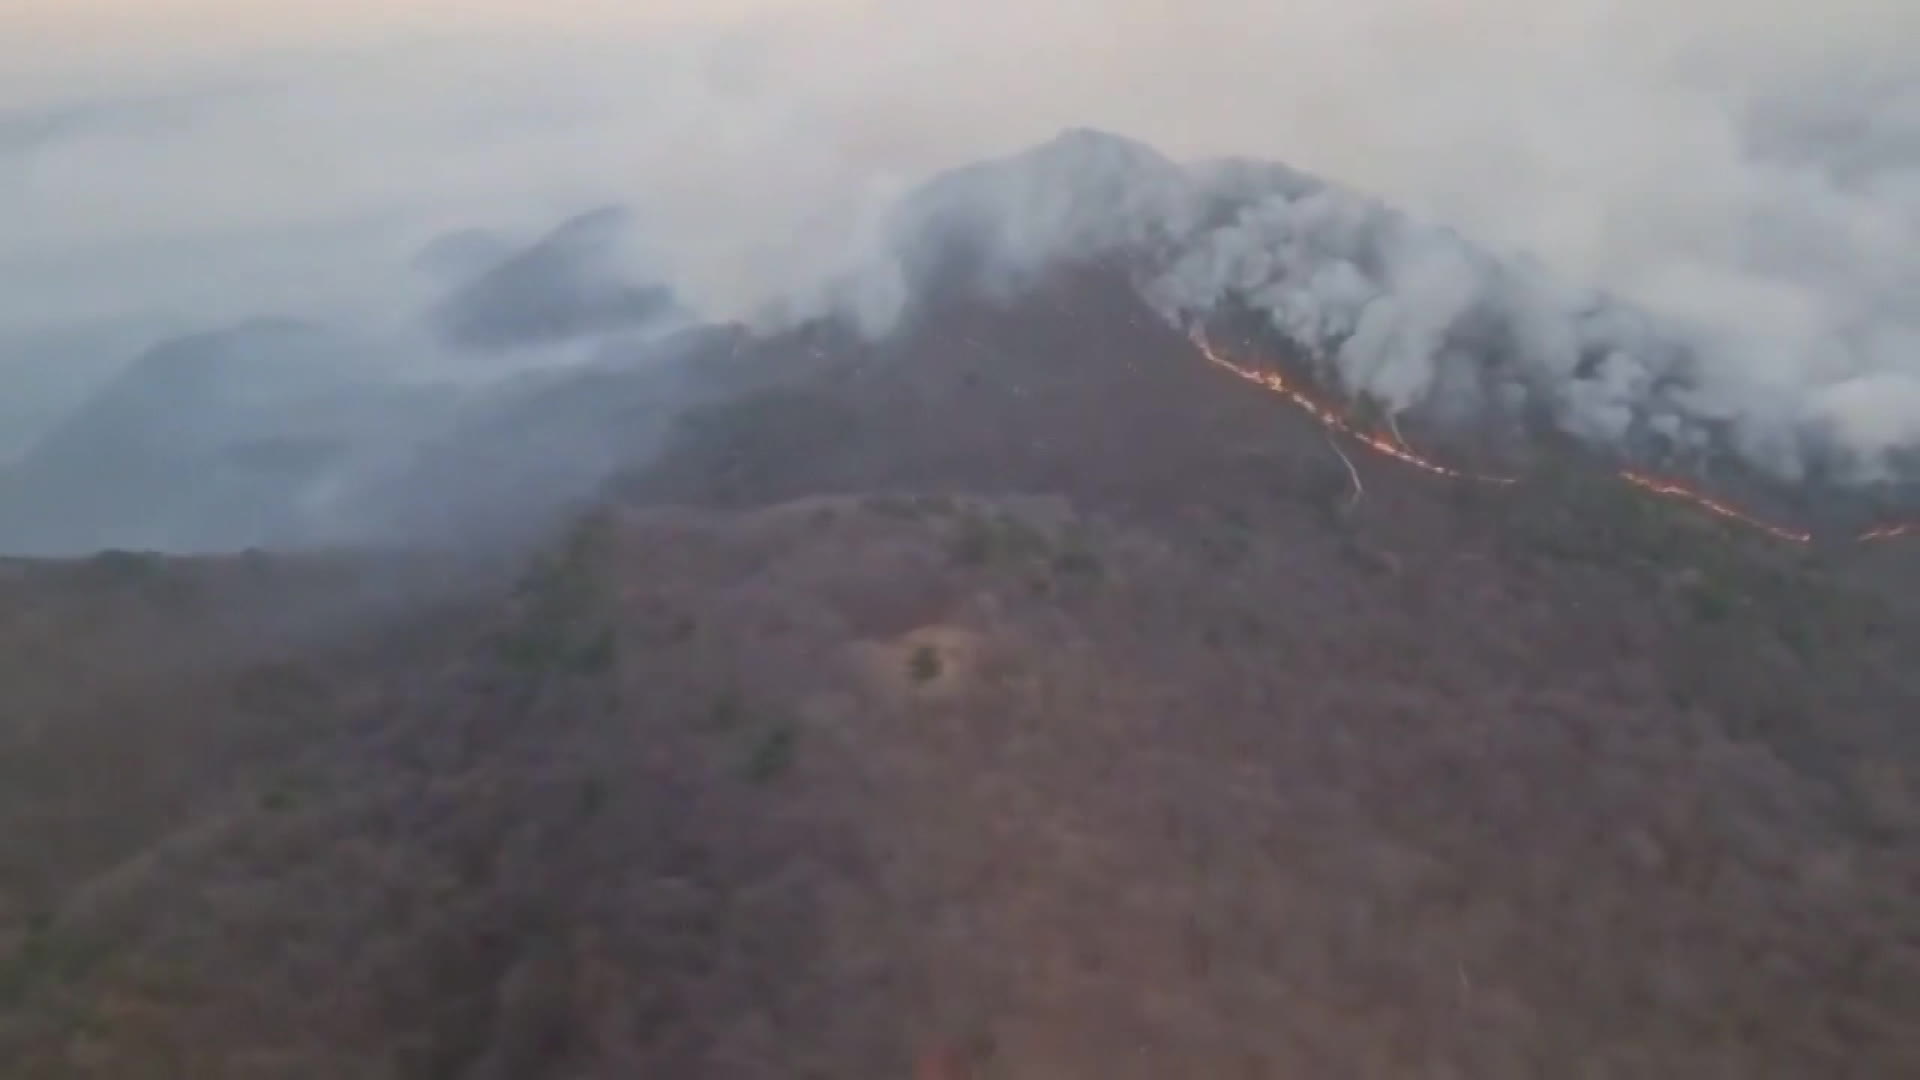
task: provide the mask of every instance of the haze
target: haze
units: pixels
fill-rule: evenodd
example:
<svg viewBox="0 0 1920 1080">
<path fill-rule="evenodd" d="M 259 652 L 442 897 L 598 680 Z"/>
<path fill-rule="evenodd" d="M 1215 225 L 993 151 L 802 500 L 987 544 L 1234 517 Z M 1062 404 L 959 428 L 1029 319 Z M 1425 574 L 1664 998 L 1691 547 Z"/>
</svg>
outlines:
<svg viewBox="0 0 1920 1080">
<path fill-rule="evenodd" d="M 861 256 L 877 214 L 927 173 L 1086 125 L 1132 134 L 1176 156 L 1259 155 L 1350 183 L 1505 253 L 1535 256 L 1569 279 L 1606 287 L 1726 335 L 1751 377 L 1804 394 L 1875 446 L 1920 437 L 1920 8 L 1894 0 L 1734 3 L 1357 0 L 1278 4 L 1240 0 L 737 1 L 730 4 L 572 0 L 530 7 L 501 0 L 264 4 L 225 0 L 14 0 L 0 27 L 0 215 L 0 361 L 18 402 L 45 396 L 36 424 L 125 357 L 126 341 L 271 314 L 311 315 L 400 336 L 426 296 L 411 259 L 430 238 L 453 229 L 486 225 L 528 235 L 591 205 L 618 201 L 639 211 L 649 260 L 708 316 L 749 314 Z M 36 342 L 80 342 L 50 366 Z"/>
</svg>

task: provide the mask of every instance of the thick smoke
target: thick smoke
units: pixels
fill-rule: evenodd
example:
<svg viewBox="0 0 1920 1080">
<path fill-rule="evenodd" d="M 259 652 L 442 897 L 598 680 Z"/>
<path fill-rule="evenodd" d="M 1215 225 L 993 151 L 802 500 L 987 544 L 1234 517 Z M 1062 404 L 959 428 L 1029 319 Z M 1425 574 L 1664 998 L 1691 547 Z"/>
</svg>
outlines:
<svg viewBox="0 0 1920 1080">
<path fill-rule="evenodd" d="M 1143 286 L 1172 318 L 1191 318 L 1226 298 L 1253 305 L 1322 358 L 1330 378 L 1399 408 L 1544 408 L 1573 433 L 1668 454 L 1731 449 L 1785 477 L 1834 458 L 1853 479 L 1875 479 L 1920 428 L 1920 7 L 1898 1 L 1523 4 L 1520 0 L 1307 2 L 1115 0 L 737 0 L 731 4 L 589 0 L 255 5 L 233 0 L 22 0 L 0 42 L 0 374 L 9 384 L 0 449 L 31 448 L 149 344 L 284 316 L 335 329 L 394 383 L 433 387 L 582 362 L 660 329 L 649 315 L 773 323 L 838 312 L 881 334 L 912 313 L 915 294 L 960 251 L 976 284 L 1015 290 L 1052 259 L 1126 250 Z M 496 305 L 479 279 L 593 206 L 628 206 L 632 234 L 612 256 L 577 264 Z M 1121 131 L 1139 144 L 1080 135 L 1024 155 L 1062 129 Z"/>
<path fill-rule="evenodd" d="M 1232 207 L 1229 222 L 1199 231 L 1149 287 L 1165 311 L 1191 322 L 1235 299 L 1263 312 L 1280 333 L 1311 350 L 1345 391 L 1373 398 L 1396 412 L 1434 404 L 1456 413 L 1544 406 L 1570 433 L 1594 442 L 1685 454 L 1707 452 L 1714 433 L 1730 424 L 1739 451 L 1780 473 L 1799 474 L 1798 437 L 1816 418 L 1784 412 L 1796 403 L 1773 402 L 1767 389 L 1741 379 L 1738 365 L 1715 366 L 1707 359 L 1718 344 L 1707 330 L 1649 316 L 1613 298 L 1568 286 L 1537 265 L 1492 258 L 1452 231 L 1417 222 L 1368 198 L 1331 187 L 1256 195 Z"/>
<path fill-rule="evenodd" d="M 1330 383 L 1398 412 L 1421 409 L 1467 419 L 1500 411 L 1549 416 L 1576 438 L 1673 463 L 1734 454 L 1783 478 L 1800 479 L 1816 461 L 1825 479 L 1876 480 L 1885 476 L 1885 454 L 1913 438 L 1901 423 L 1920 424 L 1897 397 L 1920 386 L 1894 356 L 1847 356 L 1842 370 L 1869 369 L 1874 390 L 1897 398 L 1873 403 L 1878 430 L 1838 424 L 1834 401 L 1872 396 L 1858 378 L 1844 378 L 1812 394 L 1804 383 L 1769 382 L 1767 365 L 1781 341 L 1701 319 L 1657 314 L 1618 296 L 1575 285 L 1534 259 L 1493 256 L 1455 230 L 1417 220 L 1378 200 L 1281 165 L 1237 160 L 1181 167 L 1146 145 L 1080 129 L 1027 152 L 948 174 L 906 199 L 890 220 L 886 250 L 840 293 L 861 324 L 881 332 L 911 313 L 914 297 L 938 286 L 1017 291 L 1054 261 L 1123 259 L 1150 300 L 1177 326 L 1197 326 L 1229 306 L 1251 307 L 1287 340 L 1309 351 Z M 1844 351 L 1850 343 L 1837 334 L 1819 346 Z"/>
</svg>

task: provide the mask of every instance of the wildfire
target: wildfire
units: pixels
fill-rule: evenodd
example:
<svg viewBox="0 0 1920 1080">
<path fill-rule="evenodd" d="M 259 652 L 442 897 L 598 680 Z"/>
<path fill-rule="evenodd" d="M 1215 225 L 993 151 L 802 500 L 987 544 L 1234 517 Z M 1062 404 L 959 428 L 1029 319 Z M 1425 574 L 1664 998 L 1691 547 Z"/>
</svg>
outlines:
<svg viewBox="0 0 1920 1080">
<path fill-rule="evenodd" d="M 1399 437 L 1396 428 L 1383 435 L 1362 430 L 1340 412 L 1287 382 L 1280 374 L 1244 366 L 1220 354 L 1202 334 L 1196 331 L 1190 339 L 1208 362 L 1244 380 L 1285 397 L 1334 434 L 1345 435 L 1380 454 L 1430 474 L 1505 486 L 1517 483 L 1517 478 L 1481 475 L 1447 467 L 1413 452 Z M 1618 475 L 1623 481 L 1656 496 L 1685 502 L 1709 513 L 1786 542 L 1809 545 L 1814 539 L 1811 532 L 1770 523 L 1723 501 L 1672 480 L 1660 478 L 1632 470 L 1622 470 Z M 1856 542 L 1866 543 L 1920 535 L 1920 521 L 1872 527 L 1856 537 Z"/>
<path fill-rule="evenodd" d="M 1862 542 L 1869 542 L 1885 540 L 1912 535 L 1920 535 L 1920 523 L 1908 522 L 1876 527 L 1861 534 L 1857 539 Z"/>
<path fill-rule="evenodd" d="M 1280 375 L 1243 366 L 1221 355 L 1198 333 L 1191 340 L 1209 362 L 1245 380 L 1284 396 L 1331 431 L 1345 435 L 1379 453 L 1430 474 L 1507 486 L 1516 482 L 1514 478 L 1479 475 L 1448 467 L 1421 456 L 1408 448 L 1394 436 L 1366 432 L 1357 427 L 1334 409 L 1321 403 L 1303 391 L 1291 385 Z"/>
<path fill-rule="evenodd" d="M 1670 480 L 1664 480 L 1630 470 L 1624 470 L 1618 474 L 1626 482 L 1656 495 L 1684 501 L 1717 516 L 1739 523 L 1785 541 L 1802 544 L 1810 543 L 1813 539 L 1812 533 L 1775 525 L 1748 514 L 1724 502 Z"/>
</svg>

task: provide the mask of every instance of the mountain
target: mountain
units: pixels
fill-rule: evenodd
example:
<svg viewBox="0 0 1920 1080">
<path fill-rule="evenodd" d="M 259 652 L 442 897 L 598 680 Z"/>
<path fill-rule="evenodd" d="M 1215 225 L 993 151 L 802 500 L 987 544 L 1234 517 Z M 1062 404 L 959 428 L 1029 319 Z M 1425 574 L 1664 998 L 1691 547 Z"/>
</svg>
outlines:
<svg viewBox="0 0 1920 1080">
<path fill-rule="evenodd" d="M 473 542 L 506 544 L 549 527 L 555 516 L 580 505 L 614 472 L 653 453 L 674 414 L 691 404 L 729 390 L 722 369 L 740 330 L 719 325 L 600 340 L 585 361 L 530 366 L 519 373 L 446 385 L 405 381 L 387 372 L 392 353 L 291 320 L 262 320 L 226 330 L 169 340 L 149 350 L 67 416 L 0 475 L 0 552 L 72 555 L 112 548 L 228 553 L 252 546 Z"/>
<path fill-rule="evenodd" d="M 434 309 L 429 320 L 444 341 L 457 348 L 488 352 L 544 345 L 637 329 L 677 315 L 677 305 L 670 290 L 657 284 L 637 284 L 626 281 L 623 253 L 632 229 L 631 215 L 619 208 L 604 208 L 572 218 L 538 241 L 506 256 L 474 278 L 458 284 Z M 444 238 L 423 256 L 431 263 L 439 264 L 484 258 L 485 238 L 462 235 Z"/>
<path fill-rule="evenodd" d="M 0 403 L 0 464 L 15 460 L 114 375 L 155 336 L 155 328 L 135 320 L 108 320 L 98 325 L 0 334 L 0 377 L 7 391 Z"/>
<path fill-rule="evenodd" d="M 1229 159 L 1181 164 L 1134 140 L 1078 129 L 1036 147 L 932 178 L 897 205 L 874 256 L 823 290 L 839 304 L 829 319 L 763 319 L 759 330 L 795 371 L 819 367 L 820 342 L 886 358 L 961 301 L 1005 308 L 1060 285 L 1062 266 L 1108 274 L 1102 288 L 1125 292 L 1142 341 L 1209 335 L 1249 355 L 1280 359 L 1272 372 L 1448 459 L 1524 475 L 1543 452 L 1719 494 L 1786 530 L 1847 539 L 1916 518 L 1908 458 L 1850 444 L 1840 426 L 1779 402 L 1780 388 L 1747 386 L 1712 363 L 1713 345 L 1609 295 L 1572 287 L 1524 260 L 1479 250 L 1463 237 L 1281 164 Z M 0 550 L 62 554 L 122 546 L 183 551 L 529 535 L 588 500 L 607 477 L 652 455 L 676 414 L 761 380 L 739 361 L 742 327 L 697 324 L 646 257 L 630 212 L 609 207 L 576 216 L 524 247 L 480 228 L 443 235 L 419 259 L 447 290 L 423 320 L 461 371 L 459 388 L 408 384 L 394 374 L 414 369 L 421 341 L 365 343 L 289 320 L 267 320 L 161 343 L 41 440 L 0 481 Z M 969 443 L 976 465 L 1010 453 L 985 437 Z M 1072 369 L 1095 397 L 1109 371 Z M 1131 339 L 1101 347 L 1118 356 L 1144 347 Z"/>
<path fill-rule="evenodd" d="M 1143 143 L 1101 132 L 1077 128 L 1019 154 L 962 168 L 937 176 L 906 196 L 891 215 L 888 234 L 915 295 L 939 294 L 957 289 L 1017 290 L 1033 275 L 1062 260 L 1075 261 L 1124 252 L 1135 258 L 1155 257 L 1172 238 L 1195 224 L 1203 194 L 1189 171 Z"/>
<path fill-rule="evenodd" d="M 178 560 L 124 555 L 0 566 L 0 649 L 10 694 L 0 820 L 0 1056 L 29 1076 L 747 1077 L 842 1076 L 1903 1076 L 1920 1069 L 1920 973 L 1911 871 L 1920 855 L 1916 570 L 1910 548 L 1796 546 L 1632 486 L 1576 441 L 1539 446 L 1516 484 L 1441 475 L 1326 426 L 1295 399 L 1221 365 L 1141 294 L 1136 267 L 1097 253 L 1025 272 L 1019 288 L 937 287 L 880 339 L 828 320 L 770 332 L 704 330 L 666 359 L 628 356 L 499 388 L 409 491 L 424 505 L 468 478 L 541 461 L 637 456 L 522 562 L 388 553 Z M 1314 355 L 1228 313 L 1202 327 L 1209 350 L 1255 373 L 1311 373 Z"/>
</svg>

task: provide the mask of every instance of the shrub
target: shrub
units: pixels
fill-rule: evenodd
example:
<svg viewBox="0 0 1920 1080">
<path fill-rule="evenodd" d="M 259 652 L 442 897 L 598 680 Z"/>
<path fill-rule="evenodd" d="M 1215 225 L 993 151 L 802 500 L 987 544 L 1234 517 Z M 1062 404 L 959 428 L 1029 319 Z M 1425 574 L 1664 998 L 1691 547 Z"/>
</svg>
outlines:
<svg viewBox="0 0 1920 1080">
<path fill-rule="evenodd" d="M 916 683 L 924 683 L 934 680 L 942 673 L 943 665 L 937 650 L 930 646 L 921 646 L 914 651 L 909 661 L 908 667 L 909 673 Z"/>
<path fill-rule="evenodd" d="M 798 737 L 797 729 L 788 724 L 780 724 L 767 729 L 753 744 L 744 765 L 744 772 L 747 779 L 755 783 L 767 783 L 778 778 L 790 769 L 796 753 Z"/>
<path fill-rule="evenodd" d="M 60 927 L 49 918 L 39 917 L 32 922 L 22 940 L 7 954 L 0 957 L 0 1007 L 17 1007 L 44 990 L 70 983 L 82 977 L 104 959 L 106 949 L 101 943 Z"/>
<path fill-rule="evenodd" d="M 966 566 L 981 566 L 1045 558 L 1053 546 L 1045 534 L 1017 518 L 1003 513 L 991 516 L 970 512 L 962 514 L 948 544 L 949 554 L 955 563 Z"/>
<path fill-rule="evenodd" d="M 1723 583 L 1710 579 L 1704 579 L 1687 590 L 1690 608 L 1695 617 L 1704 622 L 1717 623 L 1727 621 L 1738 608 L 1738 600 L 1729 587 Z"/>
</svg>

